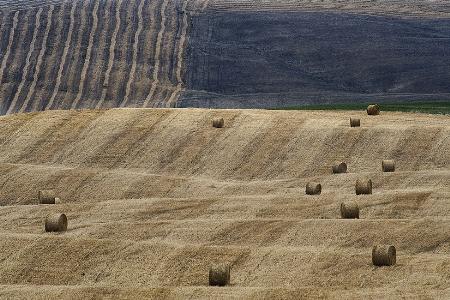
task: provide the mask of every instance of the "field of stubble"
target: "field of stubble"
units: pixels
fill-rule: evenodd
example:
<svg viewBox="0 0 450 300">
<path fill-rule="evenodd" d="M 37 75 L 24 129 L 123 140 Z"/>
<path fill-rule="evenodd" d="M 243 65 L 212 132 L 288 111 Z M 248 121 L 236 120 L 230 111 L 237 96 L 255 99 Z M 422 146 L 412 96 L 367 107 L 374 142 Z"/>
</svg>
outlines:
<svg viewBox="0 0 450 300">
<path fill-rule="evenodd" d="M 448 116 L 387 112 L 372 118 L 361 111 L 321 112 L 243 110 L 159 109 L 115 109 L 111 110 L 59 111 L 4 116 L 0 118 L 0 298 L 82 299 L 111 298 L 201 298 L 294 299 L 310 297 L 341 298 L 413 298 L 436 299 L 450 297 L 450 121 Z M 373 267 L 371 260 L 371 247 L 379 242 L 397 246 L 397 264 L 392 267 Z M 231 285 L 223 288 L 208 286 L 208 266 L 218 261 L 231 264 Z M 44 233 L 44 218 L 51 213 L 65 213 L 70 221 L 65 233 Z M 348 200 L 356 200 L 360 208 L 360 220 L 340 219 L 339 204 Z M 37 190 L 54 188 L 63 203 L 55 205 L 37 205 Z M 371 178 L 374 184 L 372 195 L 355 196 L 354 185 L 357 178 Z M 305 186 L 310 180 L 322 183 L 322 195 L 305 196 Z M 397 170 L 393 173 L 382 173 L 381 159 L 395 158 Z M 331 174 L 331 166 L 336 161 L 348 162 L 348 174 Z M 226 127 L 218 129 L 211 126 L 212 117 L 224 117 Z M 350 116 L 361 117 L 361 128 L 350 128 L 347 121 Z"/>
</svg>

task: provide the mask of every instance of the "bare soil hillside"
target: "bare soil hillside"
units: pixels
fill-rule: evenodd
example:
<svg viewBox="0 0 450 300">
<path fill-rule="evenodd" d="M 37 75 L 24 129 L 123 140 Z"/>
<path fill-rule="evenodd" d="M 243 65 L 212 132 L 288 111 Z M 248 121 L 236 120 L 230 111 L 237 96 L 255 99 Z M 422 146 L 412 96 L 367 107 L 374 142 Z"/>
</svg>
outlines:
<svg viewBox="0 0 450 300">
<path fill-rule="evenodd" d="M 4 116 L 0 118 L 0 298 L 95 299 L 102 297 L 136 299 L 213 298 L 241 299 L 358 298 L 390 298 L 446 299 L 450 297 L 450 122 L 449 116 L 399 113 L 385 113 L 372 117 L 358 111 L 328 112 L 266 111 L 256 110 L 144 109 L 114 109 L 83 111 L 52 111 Z M 379 243 L 394 244 L 397 248 L 397 265 L 390 267 L 373 267 L 371 259 L 372 246 Z M 216 262 L 231 263 L 231 285 L 223 288 L 208 286 L 208 266 Z M 44 218 L 51 213 L 65 213 L 70 221 L 65 233 L 44 233 Z M 360 220 L 342 220 L 339 211 L 340 202 L 354 199 L 360 206 Z M 54 205 L 37 205 L 37 192 L 41 189 L 55 189 L 62 203 Z M 354 184 L 357 178 L 370 178 L 373 182 L 373 194 L 356 196 Z M 322 195 L 305 196 L 305 186 L 310 180 L 322 183 Z M 331 167 L 336 160 L 348 162 L 348 174 L 332 174 Z M 381 166 L 382 159 L 396 159 L 395 173 L 382 173 Z M 361 117 L 361 128 L 349 128 L 349 116 Z M 214 117 L 224 117 L 225 128 L 213 128 L 211 122 Z"/>
<path fill-rule="evenodd" d="M 0 0 L 0 114 L 58 109 L 86 109 L 124 107 L 177 107 L 256 108 L 283 107 L 307 103 L 340 102 L 435 100 L 450 100 L 450 61 L 447 57 L 450 46 L 450 5 L 448 1 L 358 0 L 346 1 L 336 0 L 92 0 Z"/>
</svg>

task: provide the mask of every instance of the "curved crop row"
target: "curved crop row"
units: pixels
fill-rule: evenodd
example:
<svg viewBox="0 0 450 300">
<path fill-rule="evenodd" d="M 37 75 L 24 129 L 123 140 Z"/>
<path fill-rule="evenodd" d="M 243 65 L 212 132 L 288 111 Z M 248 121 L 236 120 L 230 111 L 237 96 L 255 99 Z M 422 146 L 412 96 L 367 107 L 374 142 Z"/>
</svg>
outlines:
<svg viewBox="0 0 450 300">
<path fill-rule="evenodd" d="M 166 0 L 131 0 L 126 2 L 119 0 L 85 0 L 81 1 L 19 1 L 7 6 L 1 2 L 3 40 L 7 37 L 4 54 L 0 57 L 1 63 L 0 73 L 2 114 L 48 109 L 128 107 L 166 106 L 168 101 L 176 103 L 181 90 L 183 78 L 183 57 L 187 34 L 187 13 L 179 14 L 181 10 L 185 11 L 189 1 L 176 3 Z M 175 28 L 174 24 L 181 24 L 182 29 Z M 153 57 L 148 65 L 148 57 Z"/>
</svg>

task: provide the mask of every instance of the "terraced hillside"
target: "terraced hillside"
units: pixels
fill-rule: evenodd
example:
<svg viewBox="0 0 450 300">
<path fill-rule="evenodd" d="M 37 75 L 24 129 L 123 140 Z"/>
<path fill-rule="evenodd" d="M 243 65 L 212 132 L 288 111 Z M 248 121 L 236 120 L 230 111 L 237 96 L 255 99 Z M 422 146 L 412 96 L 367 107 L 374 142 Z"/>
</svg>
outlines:
<svg viewBox="0 0 450 300">
<path fill-rule="evenodd" d="M 450 45 L 450 4 L 446 1 L 411 1 L 387 0 L 365 1 L 307 0 L 259 1 L 185 0 L 1 0 L 0 6 L 0 114 L 51 109 L 132 107 L 271 107 L 323 102 L 422 100 L 450 100 L 450 68 L 447 49 Z"/>
<path fill-rule="evenodd" d="M 448 117 L 403 113 L 385 113 L 374 118 L 357 111 L 328 112 L 174 109 L 112 109 L 114 110 L 53 111 L 5 116 L 0 118 L 0 236 L 0 298 L 43 298 L 48 299 L 112 297 L 129 298 L 201 298 L 296 299 L 300 297 L 357 298 L 404 298 L 445 299 L 450 297 L 450 121 Z M 391 243 L 397 246 L 397 265 L 390 267 L 372 267 L 371 248 L 376 243 Z M 214 262 L 226 262 L 232 265 L 231 286 L 222 288 L 208 287 L 208 266 Z M 69 227 L 66 233 L 44 233 L 43 218 L 53 212 L 65 212 L 69 219 Z M 357 200 L 361 210 L 359 220 L 341 220 L 338 206 L 345 200 Z M 37 205 L 37 189 L 54 188 L 63 200 L 61 205 Z M 373 179 L 373 195 L 355 196 L 354 181 L 360 177 Z M 305 184 L 312 180 L 322 182 L 323 192 L 318 196 L 305 196 Z M 331 174 L 331 165 L 337 160 L 347 161 L 349 169 L 347 174 Z M 381 159 L 394 158 L 398 169 L 393 173 L 381 173 Z M 224 117 L 225 127 L 221 129 L 211 127 L 212 117 Z M 361 117 L 361 128 L 349 128 L 348 116 Z"/>
</svg>

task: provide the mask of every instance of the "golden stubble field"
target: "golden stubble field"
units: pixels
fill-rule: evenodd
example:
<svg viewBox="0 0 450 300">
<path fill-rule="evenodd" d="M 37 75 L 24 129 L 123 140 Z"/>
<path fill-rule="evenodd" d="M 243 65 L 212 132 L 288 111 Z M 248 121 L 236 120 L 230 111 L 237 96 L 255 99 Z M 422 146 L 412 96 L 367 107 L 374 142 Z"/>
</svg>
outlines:
<svg viewBox="0 0 450 300">
<path fill-rule="evenodd" d="M 54 111 L 0 117 L 0 298 L 82 299 L 113 298 L 193 298 L 297 299 L 302 298 L 394 298 L 445 299 L 450 296 L 450 118 L 446 116 L 402 113 L 383 113 L 372 117 L 358 111 L 329 112 L 181 109 L 114 109 L 110 110 Z M 397 247 L 397 265 L 390 267 L 373 267 L 371 259 L 372 245 L 391 244 Z M 220 261 L 231 264 L 231 286 L 208 287 L 208 267 Z M 44 218 L 51 213 L 65 213 L 68 218 L 68 231 L 61 233 L 45 233 Z M 356 201 L 360 209 L 360 220 L 341 220 L 339 208 L 343 201 Z M 61 199 L 61 205 L 37 205 L 37 192 L 42 189 L 54 189 Z M 355 195 L 355 181 L 360 178 L 373 180 L 373 195 Z M 305 185 L 310 181 L 322 183 L 322 193 L 317 196 L 305 196 Z M 332 174 L 331 167 L 337 160 L 348 163 L 348 174 Z M 395 159 L 395 173 L 382 173 L 381 166 L 382 159 Z M 214 117 L 224 117 L 225 128 L 213 128 L 211 122 Z M 361 117 L 361 128 L 349 127 L 349 117 Z"/>
</svg>

